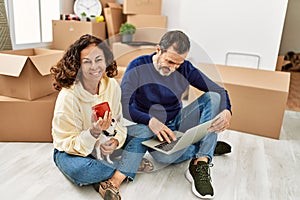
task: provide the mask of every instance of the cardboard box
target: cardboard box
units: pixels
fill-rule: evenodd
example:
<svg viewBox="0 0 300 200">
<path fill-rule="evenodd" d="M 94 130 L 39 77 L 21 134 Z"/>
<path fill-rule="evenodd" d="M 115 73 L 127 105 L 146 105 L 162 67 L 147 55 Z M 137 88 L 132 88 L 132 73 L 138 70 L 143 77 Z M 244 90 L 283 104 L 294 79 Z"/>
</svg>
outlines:
<svg viewBox="0 0 300 200">
<path fill-rule="evenodd" d="M 83 35 L 86 34 L 90 34 L 95 36 L 103 40 L 107 39 L 106 38 L 106 27 L 105 22 L 90 22 L 66 20 L 52 20 L 52 26 L 53 36 L 52 49 L 56 49 L 63 50 L 67 49 L 68 47 Z"/>
<path fill-rule="evenodd" d="M 161 38 L 168 30 L 165 28 L 146 27 L 144 28 L 137 28 L 136 31 L 133 36 L 133 42 L 142 42 L 151 43 L 154 45 L 158 44 Z M 121 36 L 122 35 L 118 34 L 113 37 L 109 38 L 109 41 L 111 45 L 111 48 L 113 48 L 113 44 L 119 42 L 121 42 Z"/>
<path fill-rule="evenodd" d="M 230 129 L 248 133 L 272 138 L 279 139 L 285 109 L 288 95 L 290 74 L 285 72 L 271 71 L 253 69 L 220 65 L 199 65 L 199 69 L 205 73 L 206 75 L 219 84 L 224 86 L 228 91 L 231 101 L 233 114 L 230 126 Z M 196 99 L 202 93 L 195 88 L 191 87 L 189 91 L 189 103 Z"/>
<path fill-rule="evenodd" d="M 108 7 L 106 8 L 104 8 L 104 14 L 106 22 L 107 27 L 108 37 L 111 37 L 119 33 L 119 30 L 121 25 L 124 21 L 124 16 L 122 12 L 122 8 L 121 4 L 115 3 L 108 3 Z"/>
<path fill-rule="evenodd" d="M 0 96 L 0 119 L 1 123 L 0 130 L 0 141 L 3 142 L 52 142 L 51 130 L 51 126 L 56 97 L 57 97 L 57 92 L 50 95 L 33 101 L 23 100 L 8 97 L 4 96 Z"/>
<path fill-rule="evenodd" d="M 127 23 L 128 23 L 132 24 L 136 26 L 136 28 L 153 27 L 163 28 L 167 28 L 167 16 L 157 15 L 146 15 L 138 14 L 136 15 L 127 15 Z"/>
<path fill-rule="evenodd" d="M 150 54 L 154 52 L 155 50 L 155 46 L 129 46 L 129 45 L 118 42 L 114 43 L 113 44 L 113 51 L 114 57 L 116 61 L 118 66 L 123 66 L 127 67 L 129 63 L 130 62 L 134 59 L 141 55 Z"/>
<path fill-rule="evenodd" d="M 140 28 L 136 29 L 136 31 L 133 37 L 133 41 L 141 41 L 150 42 L 158 44 L 161 38 L 168 30 L 165 28 L 160 28 L 146 27 L 144 28 Z"/>
<path fill-rule="evenodd" d="M 284 56 L 278 56 L 276 64 L 276 66 L 275 70 L 277 71 L 281 71 L 284 61 Z"/>
<path fill-rule="evenodd" d="M 146 14 L 155 15 L 159 15 L 161 14 L 162 2 L 161 0 L 124 0 L 123 5 L 123 13 L 126 14 Z"/>
<path fill-rule="evenodd" d="M 52 84 L 52 78 L 50 74 L 50 68 L 55 64 L 61 59 L 63 55 L 63 51 L 35 48 L 29 49 L 5 51 L 0 53 L 0 58 L 1 62 L 0 69 L 0 95 L 30 100 L 36 99 L 45 96 L 54 92 Z"/>
<path fill-rule="evenodd" d="M 274 70 L 279 71 L 281 71 L 283 66 L 284 66 L 290 63 L 290 61 L 284 60 L 284 56 L 283 55 L 279 55 L 281 56 L 278 56 L 276 64 L 276 69 Z"/>
</svg>

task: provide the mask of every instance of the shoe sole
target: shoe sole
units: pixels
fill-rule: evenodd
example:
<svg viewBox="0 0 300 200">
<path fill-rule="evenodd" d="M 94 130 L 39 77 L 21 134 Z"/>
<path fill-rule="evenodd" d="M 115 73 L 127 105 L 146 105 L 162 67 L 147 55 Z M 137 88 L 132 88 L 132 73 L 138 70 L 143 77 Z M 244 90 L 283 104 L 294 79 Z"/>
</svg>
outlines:
<svg viewBox="0 0 300 200">
<path fill-rule="evenodd" d="M 121 197 L 117 194 L 111 190 L 107 189 L 109 190 L 106 190 L 106 191 L 103 198 L 105 200 L 121 200 Z"/>
<path fill-rule="evenodd" d="M 185 178 L 186 177 L 188 181 L 192 183 L 192 191 L 197 197 L 207 199 L 212 199 L 214 198 L 214 194 L 213 196 L 211 195 L 206 195 L 204 196 L 199 193 L 198 192 L 195 187 L 194 180 L 192 176 L 189 171 L 189 169 L 187 169 L 185 174 Z"/>
<path fill-rule="evenodd" d="M 231 153 L 231 146 L 225 142 L 221 141 L 217 141 L 217 146 L 216 144 L 215 152 L 218 148 L 218 145 L 222 146 L 221 145 L 225 146 L 222 148 L 220 148 L 224 151 L 220 151 L 219 153 L 214 152 L 214 156 L 218 156 L 225 155 Z"/>
</svg>

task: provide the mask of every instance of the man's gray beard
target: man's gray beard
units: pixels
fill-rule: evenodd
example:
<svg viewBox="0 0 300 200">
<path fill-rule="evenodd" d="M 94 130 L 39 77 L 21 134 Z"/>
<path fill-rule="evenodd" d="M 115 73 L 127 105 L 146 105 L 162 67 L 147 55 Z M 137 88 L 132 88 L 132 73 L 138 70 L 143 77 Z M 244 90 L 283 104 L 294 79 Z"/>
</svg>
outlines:
<svg viewBox="0 0 300 200">
<path fill-rule="evenodd" d="M 163 73 L 163 68 L 165 67 L 158 66 L 158 70 L 160 74 L 160 75 L 165 76 L 169 76 L 172 72 L 170 69 L 169 72 L 167 74 Z"/>
</svg>

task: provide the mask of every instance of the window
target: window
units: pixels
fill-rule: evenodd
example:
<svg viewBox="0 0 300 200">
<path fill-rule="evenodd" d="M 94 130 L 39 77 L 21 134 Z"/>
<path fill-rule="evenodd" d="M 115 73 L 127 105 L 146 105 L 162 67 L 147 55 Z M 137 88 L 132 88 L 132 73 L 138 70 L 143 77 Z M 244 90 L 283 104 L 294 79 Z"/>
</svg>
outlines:
<svg viewBox="0 0 300 200">
<path fill-rule="evenodd" d="M 59 19 L 59 0 L 6 0 L 8 13 L 8 18 L 12 39 L 13 49 L 17 49 L 29 47 L 34 47 L 47 46 L 48 42 L 52 42 L 52 20 L 56 20 Z"/>
</svg>

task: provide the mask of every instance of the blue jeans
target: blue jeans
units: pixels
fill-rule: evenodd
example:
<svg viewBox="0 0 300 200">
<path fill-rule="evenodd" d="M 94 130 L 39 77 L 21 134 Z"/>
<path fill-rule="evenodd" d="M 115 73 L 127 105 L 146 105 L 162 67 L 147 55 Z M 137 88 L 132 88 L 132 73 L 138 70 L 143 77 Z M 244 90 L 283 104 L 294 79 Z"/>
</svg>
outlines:
<svg viewBox="0 0 300 200">
<path fill-rule="evenodd" d="M 178 130 L 184 132 L 188 129 L 197 125 L 203 123 L 212 119 L 221 111 L 219 110 L 220 104 L 220 94 L 213 92 L 206 92 L 193 102 L 187 106 L 182 109 L 176 117 L 172 120 L 165 124 L 172 130 Z M 176 152 L 170 155 L 164 154 L 149 148 L 149 152 L 155 160 L 161 163 L 169 164 L 174 163 L 179 163 L 191 159 L 202 157 L 207 157 L 211 163 L 217 140 L 217 133 L 210 132 L 203 138 L 198 142 L 182 150 Z"/>
<path fill-rule="evenodd" d="M 125 143 L 123 147 L 119 152 L 121 156 L 121 160 L 115 160 L 113 164 L 111 164 L 104 160 L 98 160 L 90 156 L 85 157 L 73 155 L 68 154 L 54 149 L 54 161 L 57 166 L 64 175 L 76 185 L 80 186 L 87 185 L 100 182 L 107 179 L 111 178 L 116 170 L 120 171 L 122 173 L 127 176 L 129 180 L 133 180 L 138 169 L 140 163 L 147 149 L 141 142 L 150 139 L 153 134 L 151 135 L 145 132 L 136 125 L 132 125 L 127 127 L 128 132 L 127 137 Z"/>
</svg>

